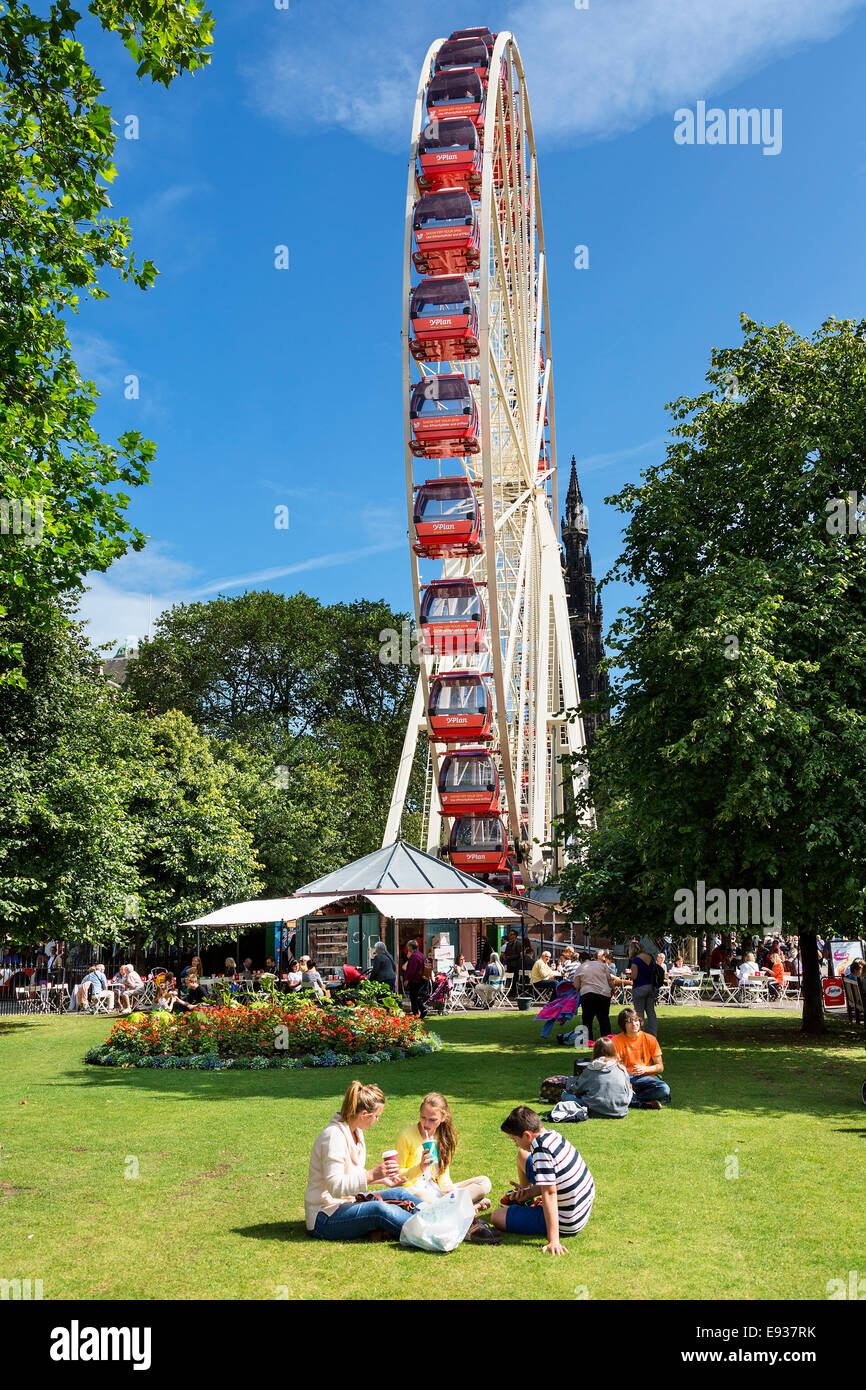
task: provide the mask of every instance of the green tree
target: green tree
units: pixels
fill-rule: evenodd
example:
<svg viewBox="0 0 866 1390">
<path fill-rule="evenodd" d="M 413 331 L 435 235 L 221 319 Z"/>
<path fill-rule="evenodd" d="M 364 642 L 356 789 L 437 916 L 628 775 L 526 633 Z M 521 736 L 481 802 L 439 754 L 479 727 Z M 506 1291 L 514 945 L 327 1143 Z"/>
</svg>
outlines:
<svg viewBox="0 0 866 1390">
<path fill-rule="evenodd" d="M 606 802 L 624 800 L 640 861 L 642 890 L 673 905 L 673 892 L 703 879 L 708 886 L 781 889 L 785 929 L 799 934 L 804 964 L 804 1031 L 824 1029 L 815 936 L 856 931 L 861 920 L 866 865 L 866 549 L 854 508 L 854 528 L 836 528 L 837 499 L 860 498 L 866 472 L 866 324 L 831 320 L 807 340 L 784 325 L 768 327 L 743 319 L 743 345 L 713 353 L 706 394 L 673 403 L 674 436 L 665 461 L 610 501 L 631 515 L 615 576 L 643 588 L 639 605 L 625 609 L 612 630 L 611 668 L 621 668 L 611 729 L 590 757 L 592 782 Z"/>
<path fill-rule="evenodd" d="M 48 633 L 20 635 L 30 675 L 26 688 L 0 687 L 0 926 L 17 940 L 35 942 L 50 935 L 107 942 L 129 939 L 136 921 L 138 931 L 160 938 L 176 937 L 178 923 L 228 902 L 255 896 L 261 884 L 252 831 L 254 816 L 241 802 L 233 772 L 214 759 L 212 742 L 177 711 L 149 721 L 102 678 L 79 632 L 58 622 Z"/>
<path fill-rule="evenodd" d="M 138 828 L 139 928 L 147 935 L 162 939 L 177 936 L 177 924 L 229 903 L 255 898 L 262 884 L 251 831 L 252 817 L 232 794 L 233 782 L 214 757 L 211 742 L 179 711 L 170 711 L 146 722 L 138 720 L 147 737 L 141 760 L 130 770 L 133 782 L 129 813 Z"/>
<path fill-rule="evenodd" d="M 146 482 L 155 446 L 134 430 L 124 433 L 115 448 L 100 440 L 92 421 L 98 397 L 94 385 L 81 379 L 70 349 L 66 322 L 83 295 L 106 297 L 103 272 L 111 270 L 145 290 L 157 274 L 153 263 L 134 261 L 128 221 L 111 217 L 108 186 L 116 173 L 112 163 L 115 137 L 100 83 L 76 35 L 82 16 L 67 3 L 52 4 L 42 17 L 17 0 L 0 4 L 0 469 L 0 495 L 11 517 L 18 508 L 18 535 L 7 521 L 0 543 L 0 682 L 21 683 L 25 678 L 21 647 L 10 634 L 20 623 L 48 632 L 58 606 L 75 599 L 89 570 L 104 570 L 129 547 L 140 550 L 145 538 L 126 521 L 127 488 Z M 118 31 L 137 64 L 138 75 L 168 85 L 174 77 L 208 62 L 213 22 L 210 14 L 192 0 L 156 4 L 149 0 L 93 0 L 88 10 L 106 30 Z"/>
<path fill-rule="evenodd" d="M 345 860 L 345 843 L 340 829 L 348 819 L 348 789 L 338 770 L 315 761 L 297 761 L 293 767 L 276 766 L 255 748 L 239 743 L 222 745 L 213 739 L 212 745 L 226 779 L 226 793 L 237 801 L 248 817 L 256 856 L 261 866 L 261 895 L 267 898 L 288 896 L 303 884 L 334 870 Z"/>
<path fill-rule="evenodd" d="M 327 606 L 304 593 L 288 596 L 264 591 L 172 608 L 158 619 L 154 639 L 144 646 L 128 677 L 131 696 L 140 708 L 153 714 L 179 708 L 206 732 L 227 743 L 239 742 L 268 758 L 275 778 L 281 768 L 287 805 L 306 806 L 316 830 L 309 843 L 318 864 L 318 845 L 335 845 L 338 863 L 376 849 L 383 831 L 417 673 L 414 667 L 382 663 L 380 632 L 400 629 L 409 616 L 392 611 L 384 602 L 364 600 Z M 325 801 L 330 809 L 330 825 L 324 820 Z M 317 876 L 311 870 L 299 882 Z"/>
<path fill-rule="evenodd" d="M 328 650 L 328 612 L 318 600 L 302 593 L 290 597 L 266 591 L 253 591 L 232 598 L 221 596 L 209 602 L 175 605 L 157 618 L 154 638 L 144 646 L 129 672 L 129 689 L 139 707 L 155 715 L 175 708 L 187 714 L 205 732 L 223 740 L 242 739 L 272 753 L 276 761 L 287 762 L 296 743 L 320 724 L 327 714 Z"/>
<path fill-rule="evenodd" d="M 80 939 L 116 940 L 128 930 L 127 905 L 139 886 L 136 865 L 138 832 L 128 817 L 128 762 L 136 737 L 105 681 L 95 679 L 88 649 L 74 628 L 65 629 L 58 620 L 46 633 L 20 633 L 20 645 L 31 676 L 25 689 L 0 685 L 0 921 L 16 940 L 35 942 L 49 934 Z"/>
</svg>

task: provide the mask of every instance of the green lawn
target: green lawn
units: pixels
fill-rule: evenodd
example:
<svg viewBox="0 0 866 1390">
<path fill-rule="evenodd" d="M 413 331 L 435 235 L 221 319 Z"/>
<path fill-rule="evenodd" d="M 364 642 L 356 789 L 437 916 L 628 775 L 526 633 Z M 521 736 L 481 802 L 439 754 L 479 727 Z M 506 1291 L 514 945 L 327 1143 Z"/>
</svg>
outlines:
<svg viewBox="0 0 866 1390">
<path fill-rule="evenodd" d="M 0 1278 L 42 1278 L 45 1298 L 197 1298 L 702 1298 L 823 1299 L 828 1280 L 862 1267 L 866 1222 L 860 1195 L 866 1121 L 859 1090 L 866 1071 L 862 1036 L 835 1020 L 821 1046 L 801 1042 L 794 1015 L 662 1009 L 660 1033 L 675 1104 L 670 1109 L 563 1128 L 588 1161 L 599 1190 L 591 1222 L 559 1261 L 541 1254 L 541 1240 L 507 1238 L 501 1247 L 463 1247 L 446 1258 L 384 1244 L 328 1244 L 307 1238 L 302 1203 L 310 1143 L 337 1105 L 353 1070 L 218 1073 L 102 1069 L 83 1065 L 84 1051 L 107 1036 L 108 1022 L 98 1018 L 0 1018 L 0 1251 Z M 376 1156 L 416 1114 L 424 1091 L 439 1088 L 451 1102 L 461 1141 L 453 1172 L 458 1177 L 486 1171 L 498 1196 L 512 1177 L 514 1148 L 497 1127 L 514 1103 L 536 1101 L 543 1077 L 570 1068 L 570 1051 L 541 1044 L 530 1014 L 453 1017 L 435 1023 L 446 1044 L 442 1054 L 368 1069 L 365 1076 L 381 1084 L 390 1101 L 368 1148 Z"/>
</svg>

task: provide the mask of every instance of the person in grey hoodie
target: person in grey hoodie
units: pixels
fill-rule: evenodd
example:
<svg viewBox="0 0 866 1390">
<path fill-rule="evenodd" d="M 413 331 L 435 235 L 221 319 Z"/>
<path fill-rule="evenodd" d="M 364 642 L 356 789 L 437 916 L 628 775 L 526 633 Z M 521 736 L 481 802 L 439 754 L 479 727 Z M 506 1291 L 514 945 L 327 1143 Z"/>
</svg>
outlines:
<svg viewBox="0 0 866 1390">
<path fill-rule="evenodd" d="M 590 1117 L 623 1118 L 627 1115 L 633 1093 L 631 1083 L 626 1069 L 617 1059 L 614 1044 L 610 1038 L 602 1037 L 595 1044 L 593 1051 L 593 1061 L 583 1069 L 575 1087 L 569 1094 L 586 1106 Z"/>
</svg>

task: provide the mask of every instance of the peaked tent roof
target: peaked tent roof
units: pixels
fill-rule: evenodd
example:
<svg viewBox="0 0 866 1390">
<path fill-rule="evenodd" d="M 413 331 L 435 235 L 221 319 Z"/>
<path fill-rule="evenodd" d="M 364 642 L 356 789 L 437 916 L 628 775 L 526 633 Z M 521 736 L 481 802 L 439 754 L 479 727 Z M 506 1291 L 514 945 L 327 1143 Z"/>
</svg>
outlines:
<svg viewBox="0 0 866 1390">
<path fill-rule="evenodd" d="M 299 889 L 290 898 L 233 904 L 181 925 L 192 926 L 248 925 L 263 922 L 294 921 L 312 914 L 341 899 L 365 896 L 381 915 L 400 919 L 519 919 L 519 914 L 502 904 L 491 887 L 403 841 L 399 840 Z"/>
<path fill-rule="evenodd" d="M 333 894 L 341 895 L 374 893 L 418 893 L 425 892 L 454 893 L 479 892 L 494 895 L 494 890 L 479 880 L 401 840 L 396 841 L 296 890 L 293 897 Z"/>
</svg>

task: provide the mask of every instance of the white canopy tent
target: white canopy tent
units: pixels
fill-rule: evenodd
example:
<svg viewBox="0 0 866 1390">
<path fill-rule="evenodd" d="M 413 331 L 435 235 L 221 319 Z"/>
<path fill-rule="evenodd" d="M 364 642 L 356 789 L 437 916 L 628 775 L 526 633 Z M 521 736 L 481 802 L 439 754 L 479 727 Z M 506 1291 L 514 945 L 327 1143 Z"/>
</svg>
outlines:
<svg viewBox="0 0 866 1390">
<path fill-rule="evenodd" d="M 270 922 L 291 922 L 312 914 L 329 905 L 350 898 L 364 897 L 383 917 L 407 920 L 456 919 L 519 919 L 520 915 L 502 903 L 492 894 L 464 892 L 413 893 L 409 892 L 360 893 L 356 891 L 350 894 L 295 896 L 288 898 L 244 902 L 225 907 L 181 925 L 200 928 L 204 927 L 253 925 Z"/>
</svg>

